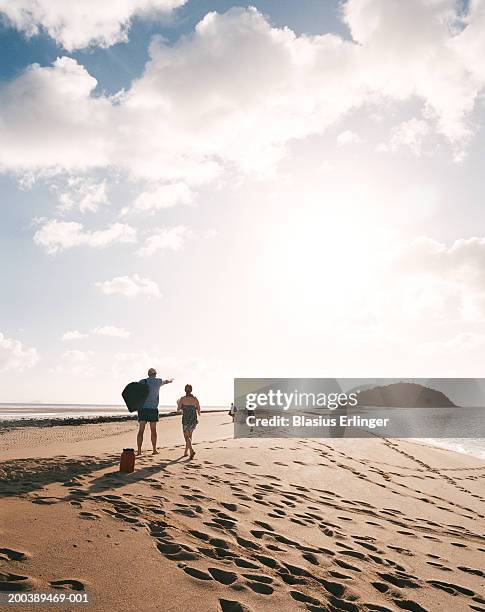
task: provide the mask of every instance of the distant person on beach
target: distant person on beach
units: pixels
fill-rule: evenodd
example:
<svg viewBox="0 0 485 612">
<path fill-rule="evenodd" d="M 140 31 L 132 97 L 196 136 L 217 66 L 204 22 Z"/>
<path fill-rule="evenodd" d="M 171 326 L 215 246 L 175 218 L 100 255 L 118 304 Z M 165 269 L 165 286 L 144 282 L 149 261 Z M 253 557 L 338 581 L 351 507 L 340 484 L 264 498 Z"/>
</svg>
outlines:
<svg viewBox="0 0 485 612">
<path fill-rule="evenodd" d="M 180 398 L 177 403 L 177 412 L 182 412 L 182 428 L 186 446 L 185 449 L 184 456 L 190 456 L 190 460 L 194 458 L 195 452 L 192 446 L 192 435 L 198 423 L 198 417 L 201 413 L 199 401 L 192 393 L 192 385 L 188 384 L 185 387 L 185 395 Z"/>
<path fill-rule="evenodd" d="M 148 378 L 138 381 L 142 384 L 147 384 L 149 388 L 148 395 L 142 407 L 138 412 L 139 429 L 137 436 L 137 455 L 141 455 L 141 451 L 146 423 L 150 422 L 151 439 L 153 450 L 153 455 L 158 454 L 157 447 L 157 423 L 159 419 L 158 404 L 159 406 L 159 391 L 162 385 L 172 383 L 174 378 L 165 380 L 157 377 L 157 371 L 153 368 L 148 369 Z"/>
<path fill-rule="evenodd" d="M 235 420 L 235 418 L 237 410 L 236 405 L 235 407 L 234 403 L 231 403 L 230 409 L 228 414 L 231 416 L 233 421 Z"/>
</svg>

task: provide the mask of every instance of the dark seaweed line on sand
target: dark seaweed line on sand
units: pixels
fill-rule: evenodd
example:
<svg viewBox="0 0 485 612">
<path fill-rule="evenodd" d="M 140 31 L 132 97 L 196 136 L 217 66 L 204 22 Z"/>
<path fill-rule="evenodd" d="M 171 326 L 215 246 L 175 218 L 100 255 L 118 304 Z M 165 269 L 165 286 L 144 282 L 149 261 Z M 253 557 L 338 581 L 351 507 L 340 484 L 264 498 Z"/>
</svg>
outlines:
<svg viewBox="0 0 485 612">
<path fill-rule="evenodd" d="M 14 429 L 28 427 L 41 427 L 64 426 L 75 426 L 89 424 L 94 424 L 131 421 L 136 420 L 137 416 L 135 413 L 124 416 L 117 415 L 109 416 L 109 415 L 90 417 L 59 417 L 47 418 L 19 419 L 4 421 L 0 421 L 0 434 Z M 170 412 L 168 413 L 160 413 L 160 418 L 176 416 L 177 412 Z M 220 410 L 205 410 L 204 413 L 221 412 Z"/>
</svg>

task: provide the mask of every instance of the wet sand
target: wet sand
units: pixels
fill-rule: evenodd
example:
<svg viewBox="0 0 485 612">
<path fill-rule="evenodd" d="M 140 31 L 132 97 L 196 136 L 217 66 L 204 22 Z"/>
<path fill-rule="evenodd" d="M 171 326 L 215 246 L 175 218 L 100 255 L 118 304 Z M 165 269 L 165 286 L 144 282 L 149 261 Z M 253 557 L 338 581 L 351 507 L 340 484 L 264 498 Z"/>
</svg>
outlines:
<svg viewBox="0 0 485 612">
<path fill-rule="evenodd" d="M 388 610 L 485 610 L 485 461 L 411 441 L 288 439 L 234 440 L 232 422 L 225 414 L 206 414 L 194 435 L 196 456 L 193 462 L 183 458 L 179 417 L 168 417 L 159 423 L 160 455 L 152 456 L 147 449 L 131 475 L 118 473 L 119 452 L 124 446 L 134 446 L 136 423 L 128 422 L 44 428 L 21 428 L 1 434 L 1 512 L 0 539 L 1 589 L 84 591 L 91 597 L 90 610 L 112 612 L 116 610 L 209 611 L 274 610 L 347 611 Z M 57 609 L 79 609 L 79 606 L 61 606 Z"/>
</svg>

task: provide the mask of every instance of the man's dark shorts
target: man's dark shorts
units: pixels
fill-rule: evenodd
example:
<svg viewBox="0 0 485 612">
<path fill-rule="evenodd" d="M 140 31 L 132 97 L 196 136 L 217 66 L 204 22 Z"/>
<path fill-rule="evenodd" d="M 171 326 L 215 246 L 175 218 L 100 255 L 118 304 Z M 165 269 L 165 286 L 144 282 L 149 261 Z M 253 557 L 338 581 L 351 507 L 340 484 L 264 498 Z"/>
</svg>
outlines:
<svg viewBox="0 0 485 612">
<path fill-rule="evenodd" d="M 140 409 L 138 412 L 138 421 L 153 422 L 158 422 L 159 420 L 159 413 L 158 409 Z"/>
</svg>

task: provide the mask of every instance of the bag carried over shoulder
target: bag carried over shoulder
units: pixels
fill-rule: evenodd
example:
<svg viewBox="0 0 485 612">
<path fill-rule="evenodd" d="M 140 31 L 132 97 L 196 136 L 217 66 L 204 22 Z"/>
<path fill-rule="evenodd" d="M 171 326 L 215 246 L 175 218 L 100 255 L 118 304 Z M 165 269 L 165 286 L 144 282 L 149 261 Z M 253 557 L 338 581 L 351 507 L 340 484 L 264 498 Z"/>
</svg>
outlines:
<svg viewBox="0 0 485 612">
<path fill-rule="evenodd" d="M 122 396 L 129 411 L 134 412 L 141 409 L 149 393 L 149 387 L 146 381 L 142 383 L 134 382 L 129 383 L 124 389 L 122 393 Z"/>
</svg>

